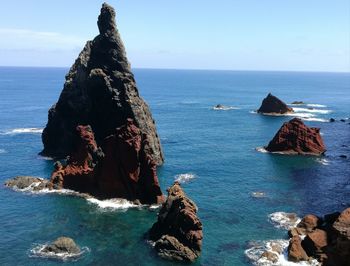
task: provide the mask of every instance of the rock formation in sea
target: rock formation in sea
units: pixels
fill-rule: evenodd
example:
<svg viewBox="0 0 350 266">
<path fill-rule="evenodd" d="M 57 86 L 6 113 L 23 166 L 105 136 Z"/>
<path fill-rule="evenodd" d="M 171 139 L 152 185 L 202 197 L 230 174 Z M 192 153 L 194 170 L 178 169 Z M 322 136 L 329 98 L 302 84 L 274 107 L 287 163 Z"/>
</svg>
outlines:
<svg viewBox="0 0 350 266">
<path fill-rule="evenodd" d="M 329 266 L 350 266 L 350 208 L 346 208 L 342 213 L 338 212 L 326 215 L 322 219 L 313 215 L 306 215 L 297 226 L 288 232 L 291 237 L 288 249 L 288 259 L 295 262 L 302 261 L 307 261 L 311 259 L 317 259 L 322 265 Z"/>
<path fill-rule="evenodd" d="M 49 183 L 48 180 L 37 177 L 27 176 L 18 176 L 13 178 L 6 181 L 5 182 L 5 186 L 8 187 L 21 190 L 31 188 L 35 191 L 41 190 L 48 187 Z"/>
<path fill-rule="evenodd" d="M 195 203 L 186 196 L 179 183 L 175 181 L 174 185 L 168 188 L 168 198 L 161 208 L 159 213 L 157 222 L 152 227 L 149 232 L 149 239 L 155 242 L 155 248 L 161 257 L 172 260 L 187 261 L 193 261 L 200 255 L 203 235 L 202 228 L 202 224 L 197 216 L 197 207 Z"/>
<path fill-rule="evenodd" d="M 288 122 L 284 123 L 274 137 L 265 148 L 268 152 L 276 152 L 286 154 L 316 155 L 322 155 L 326 151 L 325 146 L 321 137 L 319 128 L 311 128 L 305 125 L 302 120 L 298 118 L 294 118 Z"/>
<path fill-rule="evenodd" d="M 55 169 L 50 179 L 49 188 L 54 189 L 66 188 L 85 193 L 101 198 L 124 198 L 133 201 L 150 204 L 163 202 L 164 200 L 158 181 L 155 163 L 146 151 L 145 147 L 147 146 L 148 142 L 147 136 L 135 125 L 132 119 L 128 119 L 126 124 L 118 128 L 109 136 L 104 139 L 101 147 L 98 146 L 95 140 L 94 134 L 90 126 L 78 126 L 76 129 L 76 147 L 74 151 L 68 159 L 65 166 L 58 162 L 55 165 Z"/>
<path fill-rule="evenodd" d="M 128 118 L 133 119 L 135 124 L 149 140 L 145 145 L 145 151 L 157 165 L 161 165 L 164 159 L 154 121 L 148 106 L 139 94 L 134 77 L 127 59 L 124 46 L 115 23 L 115 10 L 104 2 L 98 20 L 99 34 L 92 41 L 88 41 L 66 76 L 64 87 L 57 103 L 53 105 L 49 111 L 47 124 L 43 132 L 42 137 L 44 148 L 41 154 L 62 159 L 73 152 L 76 146 L 76 126 L 81 125 L 90 125 L 94 133 L 97 144 L 101 146 L 106 137 L 114 133 L 116 128 L 125 125 Z"/>
<path fill-rule="evenodd" d="M 42 137 L 44 145 L 43 155 L 57 157 L 66 157 L 65 163 L 57 162 L 48 187 L 52 189 L 66 188 L 104 198 L 118 197 L 143 203 L 163 203 L 163 198 L 158 181 L 156 167 L 162 164 L 164 159 L 154 121 L 148 106 L 140 96 L 115 23 L 115 10 L 104 2 L 97 22 L 100 34 L 92 40 L 87 43 L 66 76 L 66 81 L 58 101 L 49 111 L 48 122 L 43 132 Z"/>
<path fill-rule="evenodd" d="M 257 111 L 258 113 L 274 115 L 272 114 L 283 114 L 290 113 L 294 112 L 292 108 L 288 107 L 286 103 L 285 103 L 281 100 L 275 96 L 270 93 L 269 93 L 266 98 L 264 98 L 260 107 Z"/>
<path fill-rule="evenodd" d="M 80 253 L 80 249 L 76 243 L 75 244 L 74 240 L 68 237 L 60 237 L 56 239 L 56 240 L 49 244 L 45 246 L 41 252 L 45 253 L 46 252 L 52 252 L 56 254 L 63 253 L 75 254 L 79 254 Z"/>
</svg>

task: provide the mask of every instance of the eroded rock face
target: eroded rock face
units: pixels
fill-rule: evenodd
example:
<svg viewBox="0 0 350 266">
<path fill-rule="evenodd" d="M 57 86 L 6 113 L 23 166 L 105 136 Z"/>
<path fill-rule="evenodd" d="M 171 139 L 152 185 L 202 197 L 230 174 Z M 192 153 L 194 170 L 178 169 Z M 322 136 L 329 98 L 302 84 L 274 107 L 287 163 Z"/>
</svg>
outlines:
<svg viewBox="0 0 350 266">
<path fill-rule="evenodd" d="M 295 230 L 290 242 L 288 250 L 288 256 L 289 260 L 294 261 L 308 260 L 310 258 L 317 259 L 322 265 L 331 266 L 350 266 L 350 207 L 341 213 L 334 213 L 326 215 L 322 220 L 322 223 L 320 219 L 313 215 L 307 215 Z M 301 241 L 300 235 L 305 235 L 304 239 Z"/>
<path fill-rule="evenodd" d="M 67 75 L 65 84 L 58 101 L 49 111 L 47 124 L 42 135 L 42 139 L 44 146 L 43 155 L 48 156 L 62 158 L 75 152 L 76 142 L 76 135 L 75 130 L 78 125 L 90 125 L 94 134 L 98 146 L 102 146 L 105 138 L 115 133 L 115 129 L 126 124 L 127 119 L 131 118 L 143 134 L 147 135 L 148 142 L 144 146 L 145 151 L 157 165 L 161 165 L 163 161 L 163 155 L 153 119 L 148 106 L 140 96 L 127 58 L 123 44 L 115 24 L 115 11 L 110 5 L 103 4 L 98 20 L 99 35 L 93 41 L 88 41 Z"/>
<path fill-rule="evenodd" d="M 288 107 L 286 103 L 285 103 L 281 100 L 275 96 L 270 93 L 269 93 L 266 98 L 264 98 L 260 107 L 257 111 L 258 113 L 267 114 L 283 114 L 290 113 L 294 112 L 292 108 Z"/>
<path fill-rule="evenodd" d="M 202 230 L 202 224 L 197 216 L 197 205 L 187 197 L 183 191 L 179 183 L 176 182 L 173 186 L 168 189 L 168 197 L 166 201 L 163 205 L 158 215 L 158 220 L 152 227 L 149 233 L 150 240 L 155 241 L 155 248 L 160 256 L 164 258 L 183 261 L 193 261 L 200 255 L 203 235 Z"/>
<path fill-rule="evenodd" d="M 145 147 L 148 145 L 148 139 L 134 123 L 132 119 L 128 119 L 127 124 L 115 130 L 112 134 L 101 141 L 102 146 L 98 147 L 92 130 L 90 126 L 78 126 L 76 129 L 76 146 L 73 152 L 67 161 L 66 166 L 56 162 L 55 170 L 51 176 L 50 187 L 54 189 L 66 188 L 85 193 L 101 198 L 123 198 L 134 201 L 138 200 L 142 203 L 148 204 L 157 203 L 162 203 L 164 200 L 158 181 L 156 169 L 156 164 L 148 154 Z"/>
<path fill-rule="evenodd" d="M 277 152 L 287 154 L 316 155 L 322 155 L 326 151 L 325 146 L 321 137 L 319 128 L 310 128 L 305 125 L 299 118 L 294 118 L 288 122 L 284 123 L 274 137 L 265 148 L 268 152 Z"/>
</svg>

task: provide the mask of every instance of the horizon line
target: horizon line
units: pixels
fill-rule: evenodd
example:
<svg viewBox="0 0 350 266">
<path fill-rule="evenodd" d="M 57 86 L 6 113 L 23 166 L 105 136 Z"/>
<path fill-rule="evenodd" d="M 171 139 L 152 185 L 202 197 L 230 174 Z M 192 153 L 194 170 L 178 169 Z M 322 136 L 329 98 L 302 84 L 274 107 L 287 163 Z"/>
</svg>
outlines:
<svg viewBox="0 0 350 266">
<path fill-rule="evenodd" d="M 163 70 L 192 71 L 217 71 L 238 72 L 289 72 L 310 73 L 333 73 L 346 74 L 350 74 L 350 70 L 348 71 L 336 71 L 314 70 L 275 70 L 243 69 L 218 69 L 196 68 L 174 68 L 168 67 L 164 68 L 150 67 L 131 67 L 131 69 L 136 69 L 157 70 Z M 0 68 L 53 68 L 71 69 L 71 66 L 12 66 L 0 65 Z"/>
</svg>

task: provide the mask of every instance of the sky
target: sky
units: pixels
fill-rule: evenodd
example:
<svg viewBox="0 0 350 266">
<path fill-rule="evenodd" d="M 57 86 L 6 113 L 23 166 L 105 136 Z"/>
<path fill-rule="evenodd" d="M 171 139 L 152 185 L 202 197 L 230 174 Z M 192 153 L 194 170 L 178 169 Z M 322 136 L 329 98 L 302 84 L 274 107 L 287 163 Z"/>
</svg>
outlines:
<svg viewBox="0 0 350 266">
<path fill-rule="evenodd" d="M 117 11 L 117 25 L 125 45 L 128 57 L 133 68 L 211 69 L 238 70 L 320 71 L 335 72 L 350 72 L 350 0 L 189 0 L 176 0 L 171 1 L 157 0 L 108 0 Z M 61 0 L 57 1 L 39 0 L 1 0 L 0 19 L 0 66 L 45 66 L 70 67 L 86 42 L 98 35 L 97 18 L 103 1 L 95 0 Z"/>
</svg>

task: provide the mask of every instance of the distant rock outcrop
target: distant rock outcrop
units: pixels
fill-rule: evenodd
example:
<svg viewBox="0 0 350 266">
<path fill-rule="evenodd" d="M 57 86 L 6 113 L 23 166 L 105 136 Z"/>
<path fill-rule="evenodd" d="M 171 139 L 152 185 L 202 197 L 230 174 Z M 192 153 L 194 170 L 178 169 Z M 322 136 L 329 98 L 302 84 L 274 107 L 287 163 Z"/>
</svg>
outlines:
<svg viewBox="0 0 350 266">
<path fill-rule="evenodd" d="M 288 258 L 292 261 L 306 261 L 312 258 L 318 260 L 322 265 L 329 266 L 350 266 L 350 207 L 341 213 L 326 214 L 323 220 L 313 215 L 308 215 L 304 217 L 302 221 L 298 224 L 296 228 L 291 229 L 289 234 L 294 236 L 290 240 L 288 251 Z M 300 236 L 304 236 L 302 241 Z"/>
<path fill-rule="evenodd" d="M 43 155 L 58 157 L 67 157 L 63 163 L 57 162 L 49 184 L 50 189 L 57 189 L 66 188 L 85 193 L 101 198 L 118 197 L 150 204 L 163 202 L 163 197 L 159 185 L 156 170 L 156 166 L 163 164 L 163 155 L 153 119 L 148 106 L 139 95 L 134 78 L 127 60 L 124 47 L 115 24 L 115 10 L 104 2 L 97 22 L 100 33 L 93 41 L 88 41 L 84 48 L 66 76 L 66 81 L 58 101 L 49 111 L 48 123 L 42 134 L 44 146 Z"/>
<path fill-rule="evenodd" d="M 42 137 L 44 148 L 41 154 L 58 158 L 63 158 L 75 151 L 76 143 L 76 137 L 75 128 L 79 125 L 90 125 L 94 133 L 98 146 L 102 145 L 106 137 L 114 133 L 116 128 L 125 125 L 128 118 L 133 119 L 135 124 L 148 139 L 148 143 L 144 147 L 146 152 L 157 165 L 161 165 L 164 159 L 154 121 L 148 106 L 140 96 L 127 58 L 123 44 L 115 24 L 115 10 L 104 2 L 97 22 L 100 34 L 91 41 L 87 42 L 84 48 L 66 76 L 66 81 L 58 101 L 49 111 L 47 124 L 43 132 Z"/>
<path fill-rule="evenodd" d="M 258 113 L 274 115 L 290 113 L 294 112 L 292 108 L 288 107 L 286 103 L 285 103 L 275 96 L 270 93 L 269 93 L 266 98 L 264 98 L 260 107 L 257 111 Z"/>
<path fill-rule="evenodd" d="M 35 191 L 43 189 L 48 187 L 49 183 L 48 184 L 48 180 L 37 177 L 27 176 L 18 176 L 13 178 L 6 181 L 5 182 L 5 186 L 8 187 L 21 190 L 31 188 Z"/>
<path fill-rule="evenodd" d="M 321 155 L 326 151 L 325 146 L 321 137 L 319 128 L 310 128 L 305 125 L 300 118 L 294 118 L 288 122 L 284 123 L 274 137 L 265 148 L 268 152 L 276 152 L 286 154 L 316 155 Z"/>
<path fill-rule="evenodd" d="M 168 189 L 168 197 L 166 201 L 163 205 L 158 215 L 158 220 L 152 227 L 149 233 L 150 239 L 155 242 L 155 248 L 160 256 L 167 259 L 186 261 L 193 261 L 200 255 L 203 235 L 202 230 L 202 224 L 197 216 L 197 205 L 187 197 L 183 191 L 179 183 L 175 182 L 173 186 Z"/>
</svg>

